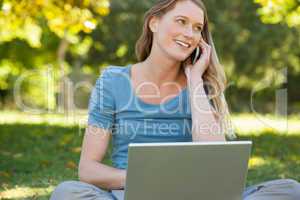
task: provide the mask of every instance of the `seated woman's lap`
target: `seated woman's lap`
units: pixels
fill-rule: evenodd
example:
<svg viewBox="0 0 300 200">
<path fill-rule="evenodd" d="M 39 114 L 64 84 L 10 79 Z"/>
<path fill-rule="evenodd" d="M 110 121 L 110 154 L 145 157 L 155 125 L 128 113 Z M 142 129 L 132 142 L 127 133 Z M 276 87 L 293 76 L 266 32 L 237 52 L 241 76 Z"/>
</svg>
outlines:
<svg viewBox="0 0 300 200">
<path fill-rule="evenodd" d="M 246 188 L 243 194 L 243 200 L 300 200 L 300 183 L 294 180 L 290 179 L 279 179 L 260 183 Z M 111 193 L 93 185 L 86 183 L 78 181 L 66 181 L 61 183 L 56 187 L 51 196 L 50 200 L 58 200 L 62 199 L 67 200 L 115 200 L 117 199 Z"/>
</svg>

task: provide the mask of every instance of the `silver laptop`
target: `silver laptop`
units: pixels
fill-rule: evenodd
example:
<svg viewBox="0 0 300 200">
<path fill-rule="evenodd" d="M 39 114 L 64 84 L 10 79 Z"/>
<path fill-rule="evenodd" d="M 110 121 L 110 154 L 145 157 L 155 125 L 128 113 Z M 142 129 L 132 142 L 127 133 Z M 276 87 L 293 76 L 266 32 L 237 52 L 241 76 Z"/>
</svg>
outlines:
<svg viewBox="0 0 300 200">
<path fill-rule="evenodd" d="M 180 200 L 184 199 L 193 200 L 197 200 L 201 199 L 208 200 L 241 200 L 246 181 L 248 162 L 251 150 L 252 141 L 240 141 L 236 142 L 187 142 L 165 143 L 133 143 L 129 145 L 127 174 L 125 191 L 113 191 L 119 200 Z"/>
</svg>

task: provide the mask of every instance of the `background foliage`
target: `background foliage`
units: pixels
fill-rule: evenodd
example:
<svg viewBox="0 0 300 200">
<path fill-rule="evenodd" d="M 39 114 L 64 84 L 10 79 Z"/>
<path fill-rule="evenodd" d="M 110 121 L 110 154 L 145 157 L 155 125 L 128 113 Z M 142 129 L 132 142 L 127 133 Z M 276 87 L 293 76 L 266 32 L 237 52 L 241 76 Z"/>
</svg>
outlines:
<svg viewBox="0 0 300 200">
<path fill-rule="evenodd" d="M 41 0 L 37 1 L 24 0 L 20 1 L 11 1 L 5 0 L 0 2 L 0 16 L 0 84 L 1 104 L 2 108 L 8 107 L 19 108 L 14 103 L 13 90 L 16 80 L 23 74 L 29 72 L 33 76 L 27 75 L 22 85 L 22 101 L 31 107 L 44 108 L 56 110 L 58 106 L 59 83 L 62 77 L 68 77 L 74 85 L 80 81 L 90 81 L 92 86 L 101 68 L 110 65 L 123 65 L 135 62 L 134 45 L 141 31 L 144 11 L 150 7 L 153 1 L 111 0 L 58 1 L 54 0 L 45 1 Z M 226 96 L 233 111 L 249 111 L 251 90 L 256 87 L 260 88 L 255 94 L 256 108 L 261 112 L 275 112 L 275 97 L 277 89 L 288 88 L 289 113 L 299 110 L 299 96 L 298 87 L 300 68 L 300 55 L 299 24 L 300 8 L 298 0 L 258 0 L 250 1 L 210 0 L 205 2 L 207 6 L 210 19 L 210 26 L 221 61 L 228 75 L 229 85 Z M 85 87 L 77 90 L 76 107 L 85 108 L 90 90 Z M 53 89 L 46 94 L 45 89 L 48 79 L 42 74 L 51 66 L 53 82 Z"/>
</svg>

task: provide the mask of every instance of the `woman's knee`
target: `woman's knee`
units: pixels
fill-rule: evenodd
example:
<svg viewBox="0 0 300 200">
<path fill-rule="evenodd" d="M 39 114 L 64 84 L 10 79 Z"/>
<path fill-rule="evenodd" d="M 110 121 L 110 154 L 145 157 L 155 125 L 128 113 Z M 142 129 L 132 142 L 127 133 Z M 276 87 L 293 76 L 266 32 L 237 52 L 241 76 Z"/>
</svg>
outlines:
<svg viewBox="0 0 300 200">
<path fill-rule="evenodd" d="M 278 180 L 274 180 L 261 183 L 254 186 L 254 191 L 249 195 L 244 199 L 246 200 L 276 200 L 300 200 L 300 183 L 295 180 L 291 179 L 276 179 Z"/>
<path fill-rule="evenodd" d="M 52 193 L 50 200 L 66 199 L 70 199 L 74 198 L 74 193 L 77 193 L 80 188 L 77 184 L 76 181 L 64 181 L 57 186 Z"/>
<path fill-rule="evenodd" d="M 293 179 L 284 179 L 286 183 L 289 187 L 290 188 L 289 192 L 289 196 L 290 196 L 292 200 L 300 200 L 300 183 L 297 181 Z"/>
<path fill-rule="evenodd" d="M 293 198 L 296 200 L 300 200 L 300 183 L 294 180 L 293 184 L 292 182 L 293 186 L 293 192 L 294 190 L 293 194 Z"/>
<path fill-rule="evenodd" d="M 93 185 L 78 181 L 67 181 L 60 183 L 54 190 L 51 196 L 50 200 L 90 200 L 88 199 L 110 200 L 112 199 L 110 194 L 108 192 L 101 189 Z"/>
</svg>

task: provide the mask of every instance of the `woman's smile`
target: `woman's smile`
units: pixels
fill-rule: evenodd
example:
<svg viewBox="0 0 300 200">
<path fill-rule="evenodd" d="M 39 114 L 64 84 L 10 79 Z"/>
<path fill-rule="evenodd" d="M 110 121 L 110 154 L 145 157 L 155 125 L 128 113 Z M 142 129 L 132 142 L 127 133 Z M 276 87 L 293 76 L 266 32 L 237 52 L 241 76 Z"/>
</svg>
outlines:
<svg viewBox="0 0 300 200">
<path fill-rule="evenodd" d="M 190 43 L 179 40 L 175 40 L 175 41 L 179 46 L 184 47 L 187 49 L 188 49 L 192 46 L 191 45 Z"/>
</svg>

